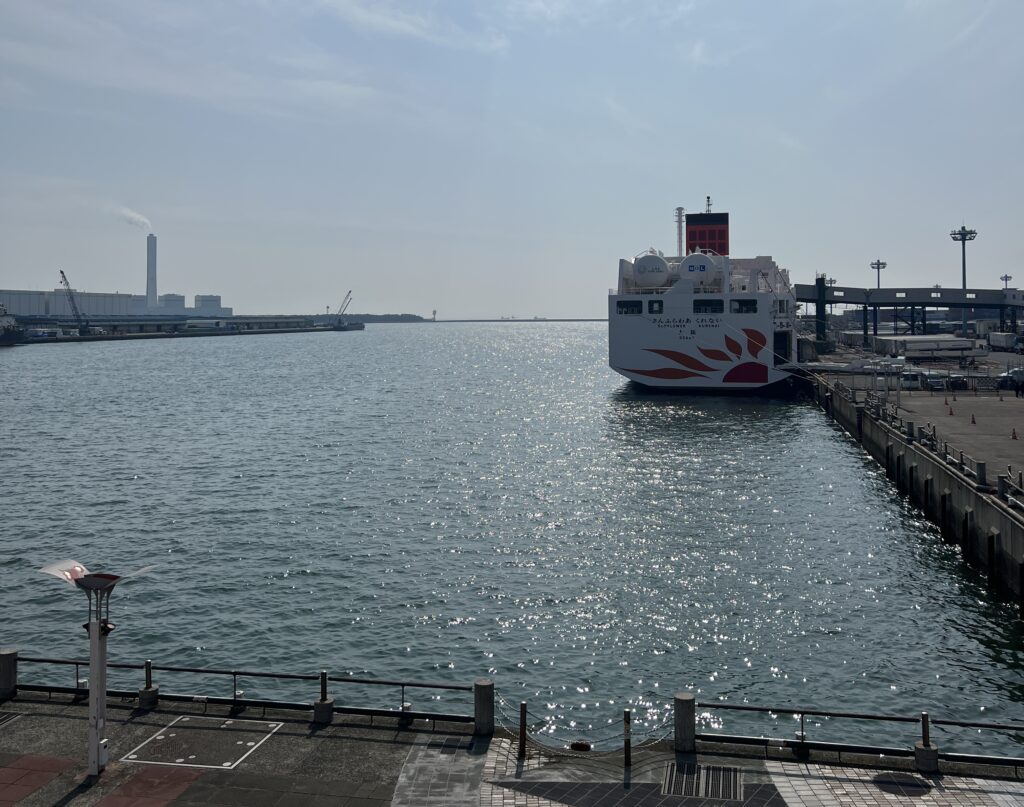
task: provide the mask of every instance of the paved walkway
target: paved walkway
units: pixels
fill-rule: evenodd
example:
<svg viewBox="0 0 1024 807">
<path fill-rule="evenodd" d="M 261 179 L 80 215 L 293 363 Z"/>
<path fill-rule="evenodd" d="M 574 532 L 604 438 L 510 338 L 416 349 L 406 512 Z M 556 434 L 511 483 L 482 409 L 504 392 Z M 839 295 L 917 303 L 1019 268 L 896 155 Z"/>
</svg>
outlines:
<svg viewBox="0 0 1024 807">
<path fill-rule="evenodd" d="M 0 805 L 131 807 L 164 807 L 168 805 L 225 805 L 295 807 L 649 807 L 818 807 L 829 805 L 959 805 L 1024 806 L 1024 767 L 1000 769 L 1005 779 L 951 775 L 924 777 L 909 769 L 911 759 L 876 760 L 877 767 L 860 768 L 730 756 L 679 756 L 662 746 L 634 748 L 631 768 L 623 767 L 621 754 L 556 755 L 531 746 L 525 760 L 518 760 L 514 743 L 505 737 L 473 738 L 464 724 L 402 726 L 393 720 L 338 717 L 330 727 L 314 727 L 303 713 L 232 713 L 180 702 L 149 713 L 111 702 L 107 707 L 111 763 L 95 781 L 83 773 L 87 712 L 85 705 L 19 698 L 0 709 Z"/>
</svg>

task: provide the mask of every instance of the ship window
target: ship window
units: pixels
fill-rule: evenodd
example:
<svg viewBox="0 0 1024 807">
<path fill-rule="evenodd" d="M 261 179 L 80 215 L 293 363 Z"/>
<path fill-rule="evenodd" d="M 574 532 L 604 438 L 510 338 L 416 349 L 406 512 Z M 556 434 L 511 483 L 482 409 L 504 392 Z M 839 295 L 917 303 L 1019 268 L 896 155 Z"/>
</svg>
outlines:
<svg viewBox="0 0 1024 807">
<path fill-rule="evenodd" d="M 650 300 L 648 303 L 648 314 L 663 314 L 663 301 L 659 300 Z"/>
<path fill-rule="evenodd" d="M 969 291 L 966 295 L 967 300 L 968 299 L 976 299 L 976 293 L 970 292 Z"/>
<path fill-rule="evenodd" d="M 757 301 L 754 299 L 734 299 L 730 301 L 730 313 L 735 313 L 744 314 L 757 312 Z"/>
<path fill-rule="evenodd" d="M 777 302 L 777 309 L 779 314 L 784 314 L 788 312 L 788 300 L 784 299 L 778 299 Z"/>
<path fill-rule="evenodd" d="M 724 312 L 724 301 L 720 299 L 707 299 L 705 300 L 694 300 L 693 305 L 693 313 L 698 314 L 719 314 Z"/>
<path fill-rule="evenodd" d="M 621 301 L 621 300 L 617 302 L 617 313 L 620 315 L 642 315 L 642 301 L 638 300 L 631 300 Z"/>
</svg>

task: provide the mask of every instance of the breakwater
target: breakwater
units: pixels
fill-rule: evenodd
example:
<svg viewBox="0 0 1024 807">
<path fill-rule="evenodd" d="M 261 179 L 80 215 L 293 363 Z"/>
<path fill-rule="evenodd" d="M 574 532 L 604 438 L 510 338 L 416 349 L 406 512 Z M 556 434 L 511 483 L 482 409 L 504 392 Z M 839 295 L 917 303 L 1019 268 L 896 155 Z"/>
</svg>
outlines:
<svg viewBox="0 0 1024 807">
<path fill-rule="evenodd" d="M 1017 483 L 1009 474 L 990 469 L 984 459 L 973 457 L 947 442 L 936 439 L 930 425 L 910 422 L 885 400 L 868 392 L 853 390 L 840 383 L 817 377 L 813 380 L 814 397 L 825 413 L 856 439 L 881 466 L 892 483 L 939 528 L 945 541 L 959 545 L 964 561 L 983 571 L 991 589 L 1018 602 L 1024 617 L 1024 522 Z"/>
</svg>

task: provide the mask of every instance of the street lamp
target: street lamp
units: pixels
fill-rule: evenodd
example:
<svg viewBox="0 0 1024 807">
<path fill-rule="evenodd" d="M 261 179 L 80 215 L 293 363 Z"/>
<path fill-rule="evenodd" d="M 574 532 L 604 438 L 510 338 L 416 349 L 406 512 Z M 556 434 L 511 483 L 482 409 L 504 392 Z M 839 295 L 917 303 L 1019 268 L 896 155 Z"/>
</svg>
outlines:
<svg viewBox="0 0 1024 807">
<path fill-rule="evenodd" d="M 962 225 L 960 229 L 951 231 L 950 235 L 953 240 L 961 242 L 962 248 L 962 287 L 965 292 L 964 306 L 962 310 L 962 335 L 966 337 L 967 331 L 967 319 L 966 296 L 967 283 L 966 272 L 966 242 L 974 240 L 977 235 L 977 231 L 969 229 Z"/>
<path fill-rule="evenodd" d="M 57 577 L 86 592 L 88 599 L 88 620 L 84 627 L 89 635 L 90 643 L 89 685 L 88 762 L 88 775 L 98 776 L 108 762 L 107 742 L 105 738 L 107 658 L 106 639 L 116 626 L 109 621 L 109 602 L 111 593 L 119 581 L 149 572 L 154 566 L 145 567 L 127 575 L 121 576 L 108 573 L 90 573 L 84 565 L 72 560 L 64 560 L 44 567 L 39 571 Z"/>
<path fill-rule="evenodd" d="M 999 277 L 1004 283 L 1004 290 L 1008 289 L 1008 285 L 1009 281 L 1013 279 L 1012 276 L 1008 274 L 1005 274 Z"/>
</svg>

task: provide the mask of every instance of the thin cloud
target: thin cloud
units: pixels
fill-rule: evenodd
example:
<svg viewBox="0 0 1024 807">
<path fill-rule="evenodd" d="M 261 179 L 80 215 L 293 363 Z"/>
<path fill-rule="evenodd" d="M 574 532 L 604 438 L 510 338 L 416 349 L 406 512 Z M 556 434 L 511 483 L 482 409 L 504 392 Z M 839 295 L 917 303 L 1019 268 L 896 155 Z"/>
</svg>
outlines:
<svg viewBox="0 0 1024 807">
<path fill-rule="evenodd" d="M 656 131 L 649 121 L 635 114 L 621 103 L 616 96 L 610 94 L 604 97 L 604 107 L 609 118 L 627 131 L 637 134 L 649 134 Z"/>
<path fill-rule="evenodd" d="M 377 94 L 372 86 L 348 79 L 349 69 L 338 59 L 312 47 L 297 31 L 282 27 L 269 44 L 260 26 L 241 27 L 234 32 L 239 51 L 245 58 L 226 58 L 217 41 L 211 41 L 207 32 L 218 27 L 217 18 L 175 13 L 172 6 L 164 16 L 156 12 L 165 5 L 154 1 L 145 6 L 161 22 L 161 37 L 148 36 L 154 20 L 125 8 L 104 18 L 87 6 L 69 5 L 61 13 L 42 5 L 13 2 L 0 15 L 6 24 L 0 42 L 0 66 L 7 65 L 9 71 L 30 71 L 71 83 L 122 91 L 178 97 L 231 110 L 272 115 L 299 115 L 314 102 L 319 113 L 332 107 L 348 108 Z M 304 62 L 294 54 L 311 53 Z"/>
<path fill-rule="evenodd" d="M 410 38 L 446 47 L 464 50 L 476 50 L 490 52 L 504 49 L 508 43 L 504 37 L 491 31 L 470 31 L 450 19 L 441 18 L 418 11 L 407 11 L 390 4 L 364 2 L 364 0 L 321 0 L 322 6 L 329 10 L 346 23 L 356 29 L 398 37 Z"/>
</svg>

